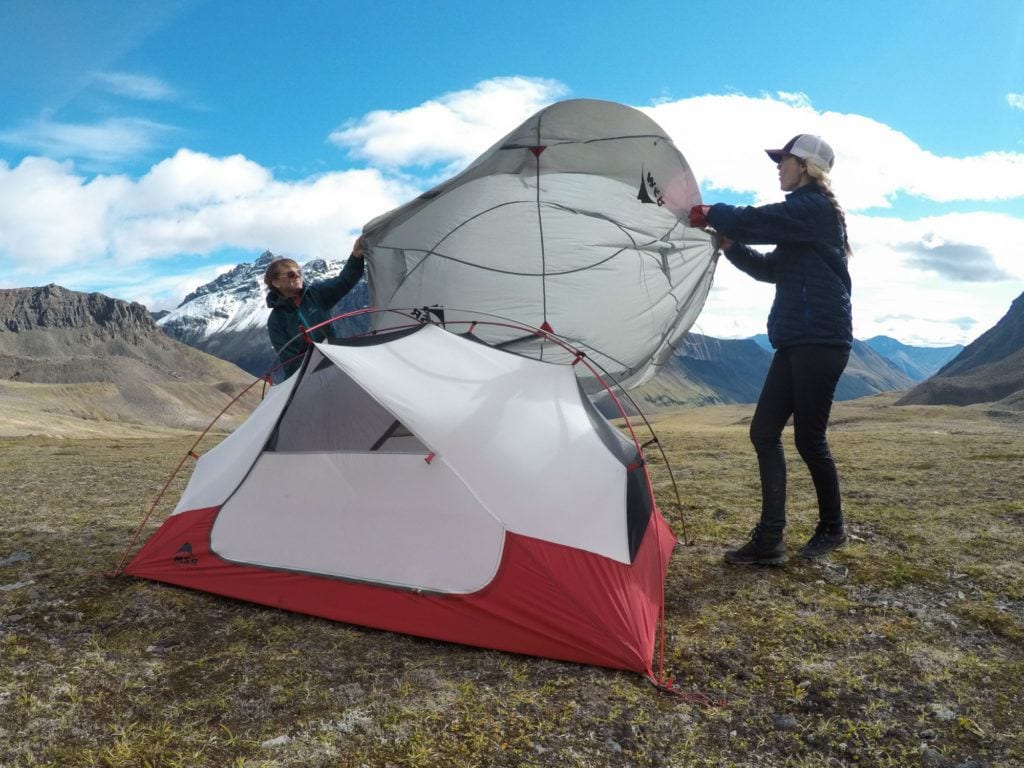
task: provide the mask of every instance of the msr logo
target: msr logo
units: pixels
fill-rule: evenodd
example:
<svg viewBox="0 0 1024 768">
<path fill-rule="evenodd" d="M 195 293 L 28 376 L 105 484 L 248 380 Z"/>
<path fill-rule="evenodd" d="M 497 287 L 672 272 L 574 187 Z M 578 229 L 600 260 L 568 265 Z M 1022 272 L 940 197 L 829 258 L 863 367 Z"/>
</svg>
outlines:
<svg viewBox="0 0 1024 768">
<path fill-rule="evenodd" d="M 427 306 L 411 310 L 410 315 L 421 323 L 426 323 L 431 322 L 435 319 L 443 326 L 445 322 L 445 312 L 443 306 L 436 304 L 435 305 Z"/>
<path fill-rule="evenodd" d="M 199 558 L 194 556 L 191 544 L 186 541 L 173 556 L 174 563 L 181 566 L 196 566 Z"/>
<path fill-rule="evenodd" d="M 661 208 L 665 203 L 663 195 L 652 173 L 645 171 L 642 166 L 641 175 L 641 182 L 637 197 L 642 203 L 656 204 Z"/>
</svg>

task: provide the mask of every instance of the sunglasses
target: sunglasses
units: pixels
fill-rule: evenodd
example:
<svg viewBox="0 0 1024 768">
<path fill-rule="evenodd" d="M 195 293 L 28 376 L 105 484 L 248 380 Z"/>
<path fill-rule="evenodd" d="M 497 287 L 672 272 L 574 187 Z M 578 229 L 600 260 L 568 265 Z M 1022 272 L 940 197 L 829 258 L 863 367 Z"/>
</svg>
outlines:
<svg viewBox="0 0 1024 768">
<path fill-rule="evenodd" d="M 279 279 L 284 278 L 293 279 L 301 277 L 301 272 L 294 270 L 290 270 L 288 271 L 280 272 L 275 279 Z"/>
</svg>

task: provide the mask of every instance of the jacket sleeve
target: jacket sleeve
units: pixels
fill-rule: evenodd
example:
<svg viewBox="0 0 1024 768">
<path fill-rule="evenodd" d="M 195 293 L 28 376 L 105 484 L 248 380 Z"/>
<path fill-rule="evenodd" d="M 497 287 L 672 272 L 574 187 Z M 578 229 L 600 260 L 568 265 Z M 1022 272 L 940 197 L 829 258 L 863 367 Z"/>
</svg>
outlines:
<svg viewBox="0 0 1024 768">
<path fill-rule="evenodd" d="M 278 311 L 272 311 L 267 322 L 267 330 L 271 344 L 276 353 L 280 353 L 282 349 L 288 341 L 287 332 L 282 323 L 279 322 Z"/>
<path fill-rule="evenodd" d="M 326 307 L 331 307 L 351 290 L 363 276 L 365 269 L 365 258 L 358 258 L 350 256 L 341 272 L 337 276 L 318 282 L 308 290 L 316 291 L 318 300 Z"/>
<path fill-rule="evenodd" d="M 809 242 L 820 238 L 817 213 L 809 204 L 801 200 L 788 200 L 784 202 L 755 207 L 744 206 L 738 207 L 720 203 L 711 206 L 707 215 L 708 222 L 718 232 L 735 241 L 745 244 L 777 244 L 785 242 Z"/>
<path fill-rule="evenodd" d="M 764 254 L 739 242 L 735 242 L 724 251 L 724 255 L 732 264 L 758 281 L 772 283 L 776 283 L 776 262 L 774 251 L 768 254 Z"/>
</svg>

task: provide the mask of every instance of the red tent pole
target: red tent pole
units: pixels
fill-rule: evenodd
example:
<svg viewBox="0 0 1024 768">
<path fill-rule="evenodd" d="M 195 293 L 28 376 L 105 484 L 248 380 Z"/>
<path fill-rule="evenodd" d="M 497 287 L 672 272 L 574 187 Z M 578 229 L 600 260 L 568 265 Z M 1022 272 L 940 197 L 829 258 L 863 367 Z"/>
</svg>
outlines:
<svg viewBox="0 0 1024 768">
<path fill-rule="evenodd" d="M 235 403 L 252 389 L 257 383 L 262 382 L 266 383 L 270 374 L 256 379 L 235 396 L 217 415 L 202 432 L 183 457 L 169 477 L 135 531 L 120 560 L 114 570 L 106 575 L 111 579 L 123 572 L 131 551 L 134 547 L 142 531 L 171 484 L 189 458 L 198 459 L 199 457 L 195 450 L 214 425 Z"/>
</svg>

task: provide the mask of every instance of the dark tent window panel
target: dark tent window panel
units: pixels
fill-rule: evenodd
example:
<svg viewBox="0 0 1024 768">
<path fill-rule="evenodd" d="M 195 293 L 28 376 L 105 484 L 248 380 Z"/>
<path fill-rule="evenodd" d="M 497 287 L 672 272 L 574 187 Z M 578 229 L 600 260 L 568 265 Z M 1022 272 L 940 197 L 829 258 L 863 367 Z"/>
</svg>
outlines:
<svg viewBox="0 0 1024 768">
<path fill-rule="evenodd" d="M 429 449 L 376 400 L 333 363 L 315 351 L 308 367 L 278 425 L 266 449 L 278 452 L 316 452 L 333 451 L 399 453 L 430 453 Z"/>
</svg>

